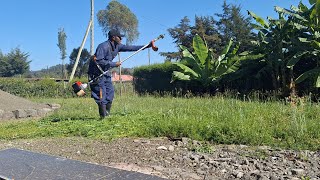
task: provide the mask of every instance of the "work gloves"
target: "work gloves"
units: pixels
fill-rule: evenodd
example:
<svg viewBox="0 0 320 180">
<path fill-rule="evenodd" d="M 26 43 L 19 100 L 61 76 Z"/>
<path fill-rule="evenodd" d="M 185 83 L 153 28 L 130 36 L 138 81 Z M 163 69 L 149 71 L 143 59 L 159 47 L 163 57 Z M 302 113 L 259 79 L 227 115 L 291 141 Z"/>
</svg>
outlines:
<svg viewBox="0 0 320 180">
<path fill-rule="evenodd" d="M 152 40 L 146 48 L 150 48 L 150 46 L 153 50 L 154 51 L 158 51 L 158 47 L 156 46 L 155 46 L 154 42 L 156 41 Z"/>
</svg>

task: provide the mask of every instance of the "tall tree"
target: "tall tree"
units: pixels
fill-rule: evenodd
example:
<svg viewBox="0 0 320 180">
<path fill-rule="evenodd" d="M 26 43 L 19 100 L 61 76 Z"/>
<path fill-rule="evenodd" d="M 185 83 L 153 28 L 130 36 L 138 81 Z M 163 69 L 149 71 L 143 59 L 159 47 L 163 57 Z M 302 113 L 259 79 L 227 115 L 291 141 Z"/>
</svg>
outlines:
<svg viewBox="0 0 320 180">
<path fill-rule="evenodd" d="M 222 6 L 223 11 L 221 14 L 217 13 L 215 14 L 218 18 L 219 16 L 219 21 L 217 22 L 217 26 L 220 34 L 221 36 L 221 47 L 223 47 L 228 44 L 229 41 L 232 37 L 235 43 L 241 43 L 241 45 L 239 51 L 242 52 L 246 50 L 250 50 L 254 47 L 251 43 L 252 40 L 255 40 L 255 35 L 253 32 L 253 27 L 251 26 L 251 22 L 252 18 L 249 16 L 245 16 L 241 14 L 241 6 L 239 5 L 227 4 L 226 0 L 225 0 L 223 5 Z"/>
<path fill-rule="evenodd" d="M 202 38 L 206 40 L 207 46 L 211 48 L 213 51 L 214 55 L 218 53 L 219 52 L 221 40 L 219 36 L 219 33 L 216 26 L 217 22 L 212 16 L 195 16 L 195 25 L 196 26 L 192 27 L 192 36 L 196 35 L 197 34 L 201 36 Z"/>
<path fill-rule="evenodd" d="M 75 76 L 80 78 L 85 74 L 87 73 L 88 69 L 88 61 L 89 61 L 91 56 L 87 49 L 83 49 L 81 53 L 78 65 L 78 67 L 75 72 Z M 78 48 L 73 50 L 70 56 L 69 55 L 70 62 L 67 67 L 68 72 L 71 73 L 77 57 L 80 47 Z"/>
<path fill-rule="evenodd" d="M 61 56 L 62 64 L 62 78 L 65 79 L 66 77 L 65 67 L 64 60 L 66 57 L 66 37 L 67 39 L 66 33 L 65 33 L 63 28 L 60 28 L 58 34 L 58 42 L 57 46 L 59 47 Z"/>
<path fill-rule="evenodd" d="M 180 44 L 181 45 L 182 45 L 189 48 L 192 47 L 192 40 L 191 31 L 190 20 L 186 15 L 180 22 L 178 25 L 173 28 L 168 29 L 169 32 L 171 36 L 174 40 L 174 44 L 175 43 L 178 48 Z M 166 57 L 166 60 L 169 61 L 181 59 L 181 57 L 180 52 L 161 52 L 160 55 Z"/>
<path fill-rule="evenodd" d="M 15 75 L 21 75 L 29 71 L 30 67 L 30 65 L 29 65 L 31 61 L 28 61 L 29 54 L 21 51 L 18 47 L 14 49 L 6 55 L 2 55 L 2 53 L 0 53 L 0 76 L 5 77 L 11 77 Z"/>
<path fill-rule="evenodd" d="M 114 29 L 118 30 L 126 35 L 126 37 L 127 43 L 131 43 L 138 38 L 139 34 L 138 29 L 138 21 L 135 15 L 131 12 L 129 8 L 115 0 L 112 0 L 107 6 L 105 10 L 100 10 L 97 15 L 99 25 L 102 27 L 103 31 L 106 35 L 110 29 Z"/>
</svg>

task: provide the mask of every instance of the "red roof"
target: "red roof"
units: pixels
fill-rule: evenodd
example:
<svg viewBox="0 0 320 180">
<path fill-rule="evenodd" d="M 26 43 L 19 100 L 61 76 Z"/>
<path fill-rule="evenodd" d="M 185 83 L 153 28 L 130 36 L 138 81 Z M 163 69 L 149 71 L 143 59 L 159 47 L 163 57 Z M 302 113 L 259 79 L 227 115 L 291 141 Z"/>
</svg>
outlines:
<svg viewBox="0 0 320 180">
<path fill-rule="evenodd" d="M 129 75 L 121 75 L 122 82 L 123 81 L 133 81 L 133 76 Z M 120 81 L 120 75 L 116 74 L 118 73 L 114 71 L 113 73 L 112 71 L 112 81 Z"/>
</svg>

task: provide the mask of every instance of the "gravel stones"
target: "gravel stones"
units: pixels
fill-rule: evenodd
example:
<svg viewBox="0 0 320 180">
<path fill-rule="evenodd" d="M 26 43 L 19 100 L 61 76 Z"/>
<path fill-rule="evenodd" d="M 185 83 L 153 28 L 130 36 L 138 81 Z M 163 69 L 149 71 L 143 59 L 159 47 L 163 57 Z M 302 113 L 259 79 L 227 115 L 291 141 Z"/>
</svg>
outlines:
<svg viewBox="0 0 320 180">
<path fill-rule="evenodd" d="M 155 138 L 151 139 L 137 138 L 122 138 L 107 142 L 85 138 L 47 138 L 43 139 L 4 141 L 0 141 L 0 149 L 15 147 L 42 153 L 59 156 L 76 160 L 95 163 L 103 165 L 155 175 L 166 178 L 176 180 L 187 180 L 202 179 L 206 180 L 217 179 L 270 179 L 274 180 L 283 179 L 320 179 L 320 152 L 316 151 L 298 151 L 267 148 L 236 145 L 212 145 L 214 150 L 209 153 L 202 153 L 192 150 L 194 143 L 190 140 L 185 144 L 172 141 L 167 138 Z M 198 146 L 202 146 L 200 142 L 197 142 Z M 174 147 L 173 151 L 170 146 Z"/>
</svg>

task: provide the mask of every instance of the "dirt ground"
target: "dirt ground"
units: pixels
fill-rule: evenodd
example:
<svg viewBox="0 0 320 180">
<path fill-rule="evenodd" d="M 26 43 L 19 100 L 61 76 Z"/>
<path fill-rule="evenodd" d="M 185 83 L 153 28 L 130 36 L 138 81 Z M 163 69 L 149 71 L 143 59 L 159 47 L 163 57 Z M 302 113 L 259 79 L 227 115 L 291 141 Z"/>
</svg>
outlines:
<svg viewBox="0 0 320 180">
<path fill-rule="evenodd" d="M 306 177 L 312 179 L 320 179 L 320 152 L 304 151 L 294 151 L 275 149 L 263 146 L 259 147 L 250 147 L 242 145 L 211 145 L 211 150 L 204 153 L 192 151 L 191 147 L 198 149 L 205 146 L 199 142 L 184 138 L 177 140 L 170 140 L 166 138 L 140 139 L 142 138 L 122 138 L 107 142 L 96 140 L 92 140 L 85 138 L 76 137 L 72 138 L 52 138 L 25 140 L 0 141 L 0 149 L 16 148 L 68 158 L 121 169 L 159 176 L 164 178 L 181 180 L 208 179 L 298 179 Z"/>
<path fill-rule="evenodd" d="M 0 110 L 9 111 L 11 111 L 19 109 L 38 109 L 42 108 L 47 107 L 46 105 L 42 104 L 35 103 L 24 98 L 19 97 L 0 90 Z"/>
<path fill-rule="evenodd" d="M 242 145 L 215 145 L 202 142 L 198 142 L 187 138 L 169 139 L 165 137 L 148 139 L 142 138 L 122 138 L 113 140 L 109 142 L 78 137 L 71 138 L 51 138 L 20 140 L 11 140 L 13 141 L 0 140 L 0 149 L 17 148 L 86 162 L 113 167 L 121 169 L 155 175 L 165 178 L 177 180 L 226 179 L 320 179 L 320 151 L 299 151 L 276 149 L 264 146 L 257 147 L 253 147 Z M 15 109 L 32 108 L 42 108 L 43 106 L 4 92 L 0 90 L 0 110 L 11 111 Z"/>
</svg>

